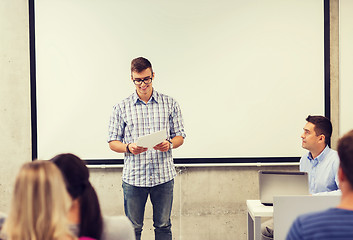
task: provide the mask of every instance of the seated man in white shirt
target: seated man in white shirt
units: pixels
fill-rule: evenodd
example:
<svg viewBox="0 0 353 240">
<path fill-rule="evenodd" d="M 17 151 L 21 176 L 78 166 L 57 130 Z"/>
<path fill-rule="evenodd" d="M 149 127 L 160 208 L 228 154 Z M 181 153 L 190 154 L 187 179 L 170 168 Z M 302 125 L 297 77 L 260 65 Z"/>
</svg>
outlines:
<svg viewBox="0 0 353 240">
<path fill-rule="evenodd" d="M 335 208 L 330 208 L 324 211 L 305 214 L 298 217 L 294 222 L 287 236 L 286 240 L 309 239 L 353 239 L 353 162 L 353 130 L 352 130 L 346 134 L 339 140 L 337 149 L 340 159 L 340 164 L 338 172 L 338 176 L 340 181 L 340 188 L 342 192 L 341 201 L 339 205 Z"/>
<path fill-rule="evenodd" d="M 339 184 L 337 175 L 339 164 L 339 158 L 337 152 L 328 146 L 332 133 L 332 124 L 328 118 L 321 116 L 309 116 L 306 119 L 307 122 L 303 129 L 304 133 L 301 135 L 303 148 L 308 150 L 308 153 L 301 157 L 300 162 L 300 171 L 308 173 L 309 181 L 309 192 L 312 194 L 325 194 L 332 193 L 334 194 L 339 192 Z M 262 239 L 273 239 L 273 219 L 272 219 L 262 224 Z"/>
<path fill-rule="evenodd" d="M 322 116 L 307 116 L 307 123 L 304 128 L 304 132 L 301 137 L 302 139 L 302 147 L 310 151 L 300 159 L 300 171 L 308 173 L 309 179 L 309 192 L 313 194 L 325 192 L 338 191 L 338 179 L 337 175 L 339 164 L 339 159 L 337 151 L 333 150 L 328 146 L 332 132 L 332 125 L 329 119 Z"/>
</svg>

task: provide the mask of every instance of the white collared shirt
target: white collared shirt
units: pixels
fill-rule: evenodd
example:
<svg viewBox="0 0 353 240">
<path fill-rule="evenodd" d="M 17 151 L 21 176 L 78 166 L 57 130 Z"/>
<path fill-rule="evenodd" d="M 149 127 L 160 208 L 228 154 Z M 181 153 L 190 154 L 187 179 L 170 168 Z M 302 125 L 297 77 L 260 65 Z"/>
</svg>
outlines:
<svg viewBox="0 0 353 240">
<path fill-rule="evenodd" d="M 307 154 L 301 157 L 300 162 L 300 171 L 308 173 L 309 181 L 309 192 L 312 194 L 324 192 L 329 192 L 333 191 L 338 190 L 339 183 L 338 178 L 339 157 L 337 152 L 326 146 L 324 150 L 321 152 L 319 156 L 313 159 L 310 152 Z"/>
</svg>

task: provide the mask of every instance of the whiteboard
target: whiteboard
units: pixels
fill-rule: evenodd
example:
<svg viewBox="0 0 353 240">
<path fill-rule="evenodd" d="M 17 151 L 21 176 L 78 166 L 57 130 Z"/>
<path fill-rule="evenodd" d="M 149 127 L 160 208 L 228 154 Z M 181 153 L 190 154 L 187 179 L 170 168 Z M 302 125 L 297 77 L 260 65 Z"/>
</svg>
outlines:
<svg viewBox="0 0 353 240">
<path fill-rule="evenodd" d="M 156 74 L 153 85 L 156 90 L 171 96 L 177 100 L 181 107 L 187 136 L 183 146 L 173 151 L 174 158 L 232 158 L 295 157 L 303 154 L 300 137 L 307 115 L 324 114 L 324 13 L 322 0 L 247 0 L 184 0 L 176 1 L 154 0 L 150 1 L 136 0 L 35 0 L 36 75 L 37 113 L 37 142 L 38 158 L 46 159 L 63 152 L 71 152 L 85 159 L 122 159 L 123 155 L 111 151 L 107 145 L 108 124 L 113 105 L 132 94 L 135 88 L 130 79 L 130 63 L 133 58 L 143 56 L 151 61 Z"/>
</svg>

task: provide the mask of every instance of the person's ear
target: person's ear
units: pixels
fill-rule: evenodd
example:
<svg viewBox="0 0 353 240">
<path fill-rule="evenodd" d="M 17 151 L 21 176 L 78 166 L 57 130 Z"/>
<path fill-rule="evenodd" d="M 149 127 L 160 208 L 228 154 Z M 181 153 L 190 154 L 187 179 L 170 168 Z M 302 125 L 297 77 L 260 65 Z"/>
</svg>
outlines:
<svg viewBox="0 0 353 240">
<path fill-rule="evenodd" d="M 345 181 L 346 177 L 341 167 L 342 166 L 339 166 L 338 171 L 338 179 L 340 183 L 343 183 Z"/>
<path fill-rule="evenodd" d="M 321 134 L 319 137 L 319 142 L 325 142 L 325 135 Z"/>
</svg>

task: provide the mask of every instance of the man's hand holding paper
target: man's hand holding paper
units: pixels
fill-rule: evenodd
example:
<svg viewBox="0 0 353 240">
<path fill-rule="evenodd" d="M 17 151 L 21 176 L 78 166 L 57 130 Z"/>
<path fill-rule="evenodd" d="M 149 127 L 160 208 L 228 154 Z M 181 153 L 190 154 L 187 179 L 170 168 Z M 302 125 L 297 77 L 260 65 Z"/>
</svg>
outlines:
<svg viewBox="0 0 353 240">
<path fill-rule="evenodd" d="M 163 130 L 146 135 L 138 138 L 136 145 L 140 147 L 141 147 L 149 149 L 153 149 L 165 152 L 166 151 L 169 149 L 169 143 L 166 139 L 167 137 L 166 133 L 166 129 L 163 129 Z"/>
<path fill-rule="evenodd" d="M 168 151 L 170 147 L 170 142 L 166 140 L 161 143 L 153 147 L 153 149 L 158 150 L 164 152 Z"/>
<path fill-rule="evenodd" d="M 149 149 L 147 148 L 141 147 L 136 145 L 136 143 L 133 143 L 129 144 L 129 149 L 132 154 L 137 155 L 143 152 L 145 152 Z"/>
</svg>

